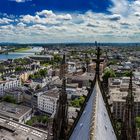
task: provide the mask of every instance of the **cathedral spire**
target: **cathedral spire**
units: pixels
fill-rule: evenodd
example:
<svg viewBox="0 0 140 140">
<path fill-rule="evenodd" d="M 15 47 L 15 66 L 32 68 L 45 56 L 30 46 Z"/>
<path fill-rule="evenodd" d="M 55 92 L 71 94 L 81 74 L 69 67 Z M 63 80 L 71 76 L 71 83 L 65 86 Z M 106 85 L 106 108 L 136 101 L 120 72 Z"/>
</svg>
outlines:
<svg viewBox="0 0 140 140">
<path fill-rule="evenodd" d="M 134 103 L 133 88 L 132 83 L 132 79 L 133 73 L 131 70 L 130 75 L 130 79 L 128 91 L 128 94 L 126 98 L 126 104 L 124 110 L 123 120 L 122 129 L 121 139 L 124 140 L 136 140 L 136 129 L 135 118 Z"/>
<path fill-rule="evenodd" d="M 96 55 L 97 56 L 96 63 L 96 74 L 95 75 L 98 80 L 99 80 L 100 70 L 100 62 L 101 62 L 100 58 L 101 54 L 101 50 L 99 46 L 98 48 L 97 42 L 95 43 L 96 45 L 96 52 L 97 50 Z"/>
<path fill-rule="evenodd" d="M 58 106 L 54 120 L 53 127 L 54 138 L 52 139 L 57 140 L 64 140 L 66 139 L 66 135 L 68 123 L 67 112 L 68 114 L 68 105 L 67 101 L 66 86 L 66 80 L 65 76 L 66 72 L 66 64 L 65 55 L 64 53 L 63 58 L 60 69 L 60 78 L 62 81 L 62 85 L 61 92 L 59 97 Z"/>
<path fill-rule="evenodd" d="M 60 67 L 60 77 L 59 75 L 60 79 L 63 79 L 65 77 L 66 71 L 66 57 L 64 53 Z"/>
<path fill-rule="evenodd" d="M 91 79 L 91 88 L 88 93 L 84 103 L 83 104 L 78 114 L 77 118 L 76 118 L 72 127 L 69 133 L 69 140 L 87 140 L 91 139 L 104 140 L 116 140 L 116 136 L 108 110 L 108 106 L 107 106 L 105 98 L 105 94 L 103 93 L 103 89 L 101 85 L 100 76 L 100 72 L 99 70 L 101 59 L 100 60 L 101 50 L 98 46 L 97 49 L 97 54 L 96 52 L 97 58 L 92 61 L 96 61 L 96 70 L 95 77 L 93 81 Z M 104 116 L 103 114 L 104 111 Z"/>
<path fill-rule="evenodd" d="M 89 62 L 90 64 L 89 59 L 87 52 L 85 55 L 86 67 L 86 71 L 89 72 Z"/>
</svg>

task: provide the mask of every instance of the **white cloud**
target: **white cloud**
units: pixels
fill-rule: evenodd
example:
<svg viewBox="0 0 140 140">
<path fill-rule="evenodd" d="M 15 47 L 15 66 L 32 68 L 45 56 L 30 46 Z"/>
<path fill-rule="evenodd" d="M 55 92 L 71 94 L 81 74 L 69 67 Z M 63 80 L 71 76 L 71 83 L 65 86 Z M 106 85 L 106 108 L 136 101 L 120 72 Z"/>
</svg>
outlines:
<svg viewBox="0 0 140 140">
<path fill-rule="evenodd" d="M 69 14 L 64 14 L 66 15 L 60 15 L 56 16 L 56 19 L 65 20 L 71 20 L 72 18 L 73 17 Z"/>
<path fill-rule="evenodd" d="M 110 0 L 113 2 L 113 6 L 109 8 L 109 11 L 113 13 L 113 14 L 117 14 L 127 16 L 129 12 L 130 13 L 131 12 L 130 5 L 129 1 L 127 0 Z"/>
<path fill-rule="evenodd" d="M 24 15 L 26 16 L 22 16 L 24 17 L 20 20 L 26 23 L 31 23 L 31 22 L 35 23 L 35 22 L 39 21 L 40 17 L 38 15 L 34 16 L 28 15 Z"/>
<path fill-rule="evenodd" d="M 20 21 L 17 25 L 17 26 L 22 27 L 26 27 L 26 24 L 25 24 L 21 22 Z"/>
<path fill-rule="evenodd" d="M 137 15 L 139 15 L 135 13 L 140 13 L 140 1 L 138 0 L 133 1 L 125 0 L 111 0 L 113 4 L 113 6 L 108 8 L 108 12 L 109 11 L 113 14 L 118 14 L 122 16 L 130 18 L 129 17 L 129 15 L 135 15 L 133 14 Z"/>
<path fill-rule="evenodd" d="M 6 18 L 0 18 L 0 24 L 10 24 L 8 23 L 13 22 L 13 20 Z"/>
<path fill-rule="evenodd" d="M 113 21 L 116 21 L 121 19 L 121 15 L 116 14 L 112 14 L 114 15 L 107 16 L 107 18 Z"/>
<path fill-rule="evenodd" d="M 48 16 L 55 17 L 56 15 L 50 10 L 43 10 L 40 12 L 36 12 L 37 15 L 42 16 Z"/>
<path fill-rule="evenodd" d="M 19 3 L 21 2 L 25 2 L 25 0 L 14 0 Z"/>
<path fill-rule="evenodd" d="M 40 12 L 36 12 L 36 15 L 41 16 L 43 16 L 47 18 L 61 19 L 64 20 L 71 20 L 72 18 L 70 14 L 60 14 L 56 15 L 56 14 L 52 12 L 54 11 L 49 10 L 44 10 Z"/>
<path fill-rule="evenodd" d="M 72 16 L 69 14 L 56 14 L 51 11 L 47 10 L 44 10 L 40 12 L 36 12 L 36 15 L 32 16 L 33 15 L 26 15 L 22 16 L 22 18 L 20 20 L 25 23 L 42 24 L 59 24 L 64 21 L 72 20 Z"/>
<path fill-rule="evenodd" d="M 140 7 L 140 1 L 139 0 L 135 0 L 137 1 L 134 1 L 134 4 Z"/>
<path fill-rule="evenodd" d="M 36 30 L 40 30 L 45 31 L 46 30 L 46 26 L 39 24 L 35 24 L 37 25 L 30 26 Z"/>
<path fill-rule="evenodd" d="M 36 12 L 35 15 L 23 15 L 19 17 L 15 17 L 14 20 L 17 23 L 12 25 L 13 20 L 9 18 L 5 19 L 5 25 L 0 26 L 0 32 L 4 35 L 0 39 L 0 41 L 6 41 L 13 40 L 21 42 L 58 42 L 91 42 L 96 40 L 102 42 L 126 42 L 126 41 L 130 42 L 139 41 L 140 35 L 140 19 L 139 3 L 136 1 L 130 3 L 126 0 L 113 0 L 114 6 L 109 8 L 110 14 L 100 13 L 95 13 L 91 11 L 87 11 L 87 12 L 83 14 L 75 13 L 60 13 L 54 12 L 50 10 L 45 10 Z M 4 18 L 0 20 L 1 22 L 4 21 Z M 124 12 L 123 10 L 124 7 Z"/>
<path fill-rule="evenodd" d="M 14 1 L 18 3 L 23 3 L 29 1 L 33 1 L 31 0 L 11 0 L 9 1 Z"/>
</svg>

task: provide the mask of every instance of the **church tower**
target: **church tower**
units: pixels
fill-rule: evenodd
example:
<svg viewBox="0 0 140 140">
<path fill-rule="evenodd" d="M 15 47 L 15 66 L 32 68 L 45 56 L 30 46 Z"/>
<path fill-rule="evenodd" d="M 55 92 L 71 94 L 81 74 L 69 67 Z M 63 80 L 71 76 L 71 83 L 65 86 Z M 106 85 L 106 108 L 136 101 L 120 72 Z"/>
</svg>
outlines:
<svg viewBox="0 0 140 140">
<path fill-rule="evenodd" d="M 133 74 L 131 70 L 130 76 L 130 80 L 129 85 L 128 94 L 126 98 L 126 103 L 124 109 L 123 122 L 122 127 L 121 140 L 136 140 L 136 130 L 135 119 L 134 104 L 134 97 L 133 93 L 132 78 Z"/>
<path fill-rule="evenodd" d="M 65 78 L 66 70 L 66 64 L 65 55 L 63 55 L 63 58 L 60 69 L 60 78 L 62 81 L 62 85 L 61 92 L 59 96 L 59 99 L 56 113 L 53 124 L 53 137 L 54 135 L 53 139 L 56 140 L 65 140 L 66 138 L 67 129 L 68 123 L 67 112 L 68 114 L 68 105 L 67 101 L 66 86 L 66 76 Z"/>
</svg>

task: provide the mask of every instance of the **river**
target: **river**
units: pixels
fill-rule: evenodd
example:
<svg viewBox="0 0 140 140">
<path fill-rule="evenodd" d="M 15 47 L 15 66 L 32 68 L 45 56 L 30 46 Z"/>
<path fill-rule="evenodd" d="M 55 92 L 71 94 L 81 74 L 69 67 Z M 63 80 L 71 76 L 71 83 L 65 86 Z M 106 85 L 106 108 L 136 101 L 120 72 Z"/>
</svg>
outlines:
<svg viewBox="0 0 140 140">
<path fill-rule="evenodd" d="M 0 54 L 0 60 L 4 60 L 11 59 L 21 58 L 33 55 L 35 52 L 39 52 L 43 49 L 39 48 L 33 48 L 33 49 L 26 51 L 21 52 L 17 52 L 9 53 L 8 55 L 6 54 Z"/>
<path fill-rule="evenodd" d="M 4 60 L 11 59 L 21 58 L 31 55 L 35 54 L 33 53 L 9 53 L 8 55 L 4 54 L 0 54 L 0 60 Z"/>
</svg>

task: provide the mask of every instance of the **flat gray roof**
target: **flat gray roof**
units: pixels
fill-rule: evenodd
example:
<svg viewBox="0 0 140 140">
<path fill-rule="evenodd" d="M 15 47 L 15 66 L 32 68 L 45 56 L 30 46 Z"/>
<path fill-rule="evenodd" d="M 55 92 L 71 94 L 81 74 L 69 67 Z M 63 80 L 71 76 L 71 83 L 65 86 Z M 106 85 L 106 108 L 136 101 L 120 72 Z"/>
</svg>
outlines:
<svg viewBox="0 0 140 140">
<path fill-rule="evenodd" d="M 28 137 L 29 139 L 30 140 L 47 140 L 47 136 L 48 134 L 46 130 L 46 132 L 41 130 L 39 130 L 35 128 L 25 125 L 14 122 L 15 121 L 8 120 L 2 117 L 2 119 L 0 116 L 0 138 L 7 140 L 27 140 Z"/>
<path fill-rule="evenodd" d="M 31 55 L 33 56 L 29 56 L 31 57 L 44 58 L 53 58 L 53 56 L 51 55 Z"/>
<path fill-rule="evenodd" d="M 45 93 L 40 96 L 44 96 L 44 95 L 56 98 L 59 98 L 59 95 L 60 91 L 56 88 L 54 89 L 49 90 L 45 92 L 43 92 Z"/>
<path fill-rule="evenodd" d="M 14 104 L 5 102 L 1 102 L 0 105 L 0 115 L 3 116 L 10 118 L 18 119 L 28 112 L 32 110 L 31 108 L 21 105 Z"/>
</svg>

